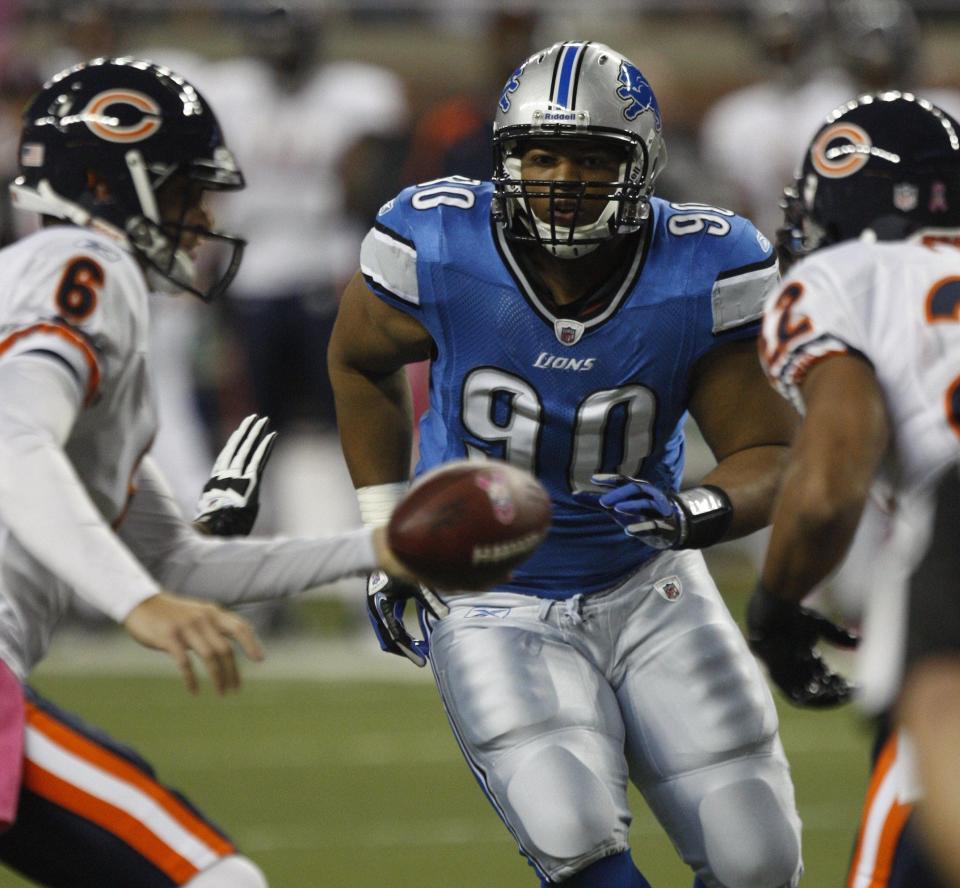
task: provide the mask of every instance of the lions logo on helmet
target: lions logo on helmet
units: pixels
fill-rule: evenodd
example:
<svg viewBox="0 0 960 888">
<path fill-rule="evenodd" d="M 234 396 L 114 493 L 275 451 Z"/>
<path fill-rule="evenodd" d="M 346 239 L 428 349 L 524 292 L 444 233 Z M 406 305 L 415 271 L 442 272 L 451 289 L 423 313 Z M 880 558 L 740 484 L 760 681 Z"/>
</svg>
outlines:
<svg viewBox="0 0 960 888">
<path fill-rule="evenodd" d="M 519 87 L 519 79 L 523 71 L 524 65 L 521 65 L 515 70 L 507 81 L 500 95 L 498 106 L 504 112 L 510 111 L 510 94 L 515 92 Z"/>
<path fill-rule="evenodd" d="M 662 127 L 662 122 L 659 108 L 653 92 L 649 84 L 638 69 L 631 62 L 625 61 L 621 63 L 618 79 L 622 85 L 617 90 L 617 95 L 629 103 L 623 110 L 623 116 L 629 121 L 633 121 L 640 114 L 651 110 L 654 115 L 656 130 L 660 131 Z"/>
</svg>

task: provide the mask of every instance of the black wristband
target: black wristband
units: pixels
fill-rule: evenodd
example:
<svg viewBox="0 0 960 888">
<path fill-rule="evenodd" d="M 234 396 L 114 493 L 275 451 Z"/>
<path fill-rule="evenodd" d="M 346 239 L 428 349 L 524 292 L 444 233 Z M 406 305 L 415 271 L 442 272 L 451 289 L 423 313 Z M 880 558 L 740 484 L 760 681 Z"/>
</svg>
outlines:
<svg viewBox="0 0 960 888">
<path fill-rule="evenodd" d="M 676 548 L 697 549 L 708 547 L 721 540 L 729 527 L 733 516 L 733 507 L 727 494 L 719 487 L 709 484 L 687 489 L 676 494 L 675 499 L 684 516 L 686 531 L 684 539 Z"/>
</svg>

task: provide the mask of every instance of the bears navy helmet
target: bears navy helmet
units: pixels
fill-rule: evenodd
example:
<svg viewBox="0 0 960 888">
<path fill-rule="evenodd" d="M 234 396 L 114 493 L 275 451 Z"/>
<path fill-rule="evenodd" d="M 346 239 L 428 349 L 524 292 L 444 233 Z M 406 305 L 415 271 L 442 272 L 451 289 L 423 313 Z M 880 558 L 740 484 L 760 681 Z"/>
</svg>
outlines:
<svg viewBox="0 0 960 888">
<path fill-rule="evenodd" d="M 865 231 L 882 240 L 902 239 L 921 229 L 960 229 L 960 123 L 928 101 L 912 94 L 891 91 L 860 96 L 834 110 L 815 134 L 807 150 L 798 179 L 786 192 L 784 226 L 778 231 L 778 250 L 783 268 L 815 249 L 861 236 Z"/>
<path fill-rule="evenodd" d="M 245 243 L 242 239 L 186 223 L 182 214 L 179 224 L 160 220 L 157 193 L 175 178 L 187 181 L 194 189 L 233 190 L 244 187 L 243 174 L 225 143 L 218 121 L 206 101 L 190 83 L 165 67 L 132 58 L 94 59 L 61 72 L 45 84 L 24 110 L 19 153 L 19 175 L 10 188 L 15 207 L 107 232 L 140 259 L 153 285 L 165 290 L 187 290 L 207 300 L 223 291 L 236 273 Z M 187 241 L 219 241 L 232 248 L 219 279 L 201 290 L 195 282 L 192 256 L 183 243 Z"/>
<path fill-rule="evenodd" d="M 649 197 L 667 159 L 660 110 L 650 84 L 631 61 L 606 45 L 590 42 L 563 42 L 533 54 L 511 75 L 501 93 L 493 124 L 494 170 L 493 217 L 510 239 L 539 243 L 556 256 L 567 258 L 581 256 L 614 237 L 639 230 L 649 213 Z M 520 174 L 520 154 L 525 143 L 554 139 L 596 140 L 623 153 L 617 180 L 605 183 L 607 189 L 588 188 L 586 182 L 525 179 Z M 584 201 L 603 201 L 605 206 L 594 221 L 554 226 L 534 215 L 529 198 L 546 196 L 552 201 L 573 196 L 581 207 Z"/>
</svg>

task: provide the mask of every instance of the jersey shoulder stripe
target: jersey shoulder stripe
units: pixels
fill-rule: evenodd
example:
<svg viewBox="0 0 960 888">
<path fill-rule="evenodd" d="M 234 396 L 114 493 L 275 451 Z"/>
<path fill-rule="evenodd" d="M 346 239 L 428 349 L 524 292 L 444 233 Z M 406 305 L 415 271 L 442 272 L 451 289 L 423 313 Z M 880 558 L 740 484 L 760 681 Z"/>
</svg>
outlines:
<svg viewBox="0 0 960 888">
<path fill-rule="evenodd" d="M 84 336 L 62 323 L 50 322 L 40 322 L 7 333 L 0 341 L 0 356 L 31 351 L 49 351 L 68 365 L 84 386 L 84 402 L 85 406 L 91 403 L 99 387 L 101 375 L 99 363 L 94 351 Z M 69 344 L 73 351 L 80 354 L 86 370 L 81 374 L 73 361 L 63 353 L 63 342 Z"/>
<path fill-rule="evenodd" d="M 361 247 L 360 264 L 361 272 L 369 287 L 375 291 L 411 305 L 419 306 L 420 298 L 417 276 L 417 252 L 413 243 L 381 223 L 376 223 L 363 240 Z"/>
<path fill-rule="evenodd" d="M 713 332 L 718 333 L 758 321 L 762 315 L 764 303 L 769 292 L 778 285 L 779 275 L 775 257 L 772 253 L 762 260 L 721 272 L 714 283 L 711 296 L 713 316 Z"/>
</svg>

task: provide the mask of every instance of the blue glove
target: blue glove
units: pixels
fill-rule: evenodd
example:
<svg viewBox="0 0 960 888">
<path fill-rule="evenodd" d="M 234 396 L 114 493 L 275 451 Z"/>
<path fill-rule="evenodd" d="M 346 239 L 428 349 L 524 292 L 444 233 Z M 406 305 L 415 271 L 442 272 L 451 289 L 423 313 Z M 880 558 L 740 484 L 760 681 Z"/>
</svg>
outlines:
<svg viewBox="0 0 960 888">
<path fill-rule="evenodd" d="M 367 609 L 369 618 L 382 650 L 386 652 L 406 657 L 419 667 L 424 667 L 429 653 L 429 642 L 425 639 L 415 639 L 408 632 L 403 621 L 404 611 L 408 601 L 413 599 L 419 608 L 424 609 L 436 619 L 441 619 L 449 614 L 449 608 L 442 599 L 426 587 L 393 578 L 378 570 L 369 575 L 367 587 Z"/>
<path fill-rule="evenodd" d="M 667 493 L 647 481 L 614 474 L 596 474 L 591 479 L 595 485 L 611 489 L 608 493 L 586 492 L 576 494 L 575 498 L 582 504 L 605 509 L 624 529 L 625 533 L 656 549 L 702 548 L 720 540 L 732 519 L 732 508 L 728 497 L 721 489 L 710 485 L 696 487 L 677 493 Z"/>
</svg>

